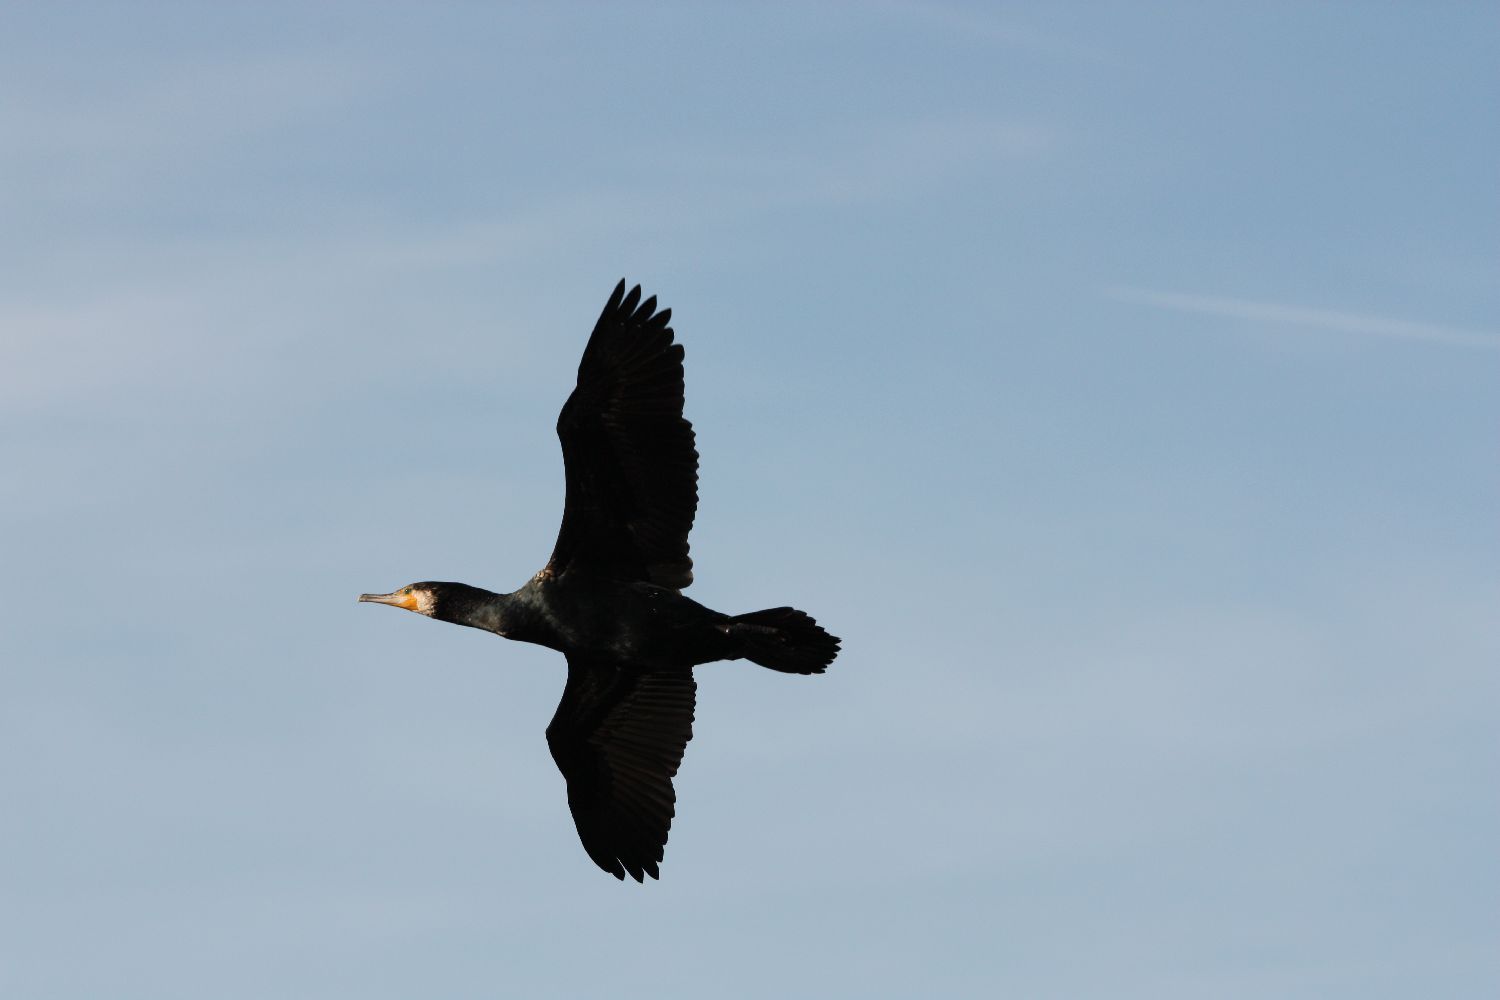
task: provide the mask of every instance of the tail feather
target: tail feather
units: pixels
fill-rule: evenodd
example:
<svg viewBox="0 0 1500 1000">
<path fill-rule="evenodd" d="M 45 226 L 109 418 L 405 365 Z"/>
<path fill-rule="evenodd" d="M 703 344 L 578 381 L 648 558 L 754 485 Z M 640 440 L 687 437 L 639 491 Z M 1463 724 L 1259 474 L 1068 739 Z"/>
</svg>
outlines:
<svg viewBox="0 0 1500 1000">
<path fill-rule="evenodd" d="M 788 607 L 779 607 L 736 616 L 729 621 L 729 633 L 740 641 L 744 656 L 764 667 L 783 672 L 799 674 L 821 674 L 838 654 L 841 640 L 822 629 L 812 617 L 801 611 Z"/>
</svg>

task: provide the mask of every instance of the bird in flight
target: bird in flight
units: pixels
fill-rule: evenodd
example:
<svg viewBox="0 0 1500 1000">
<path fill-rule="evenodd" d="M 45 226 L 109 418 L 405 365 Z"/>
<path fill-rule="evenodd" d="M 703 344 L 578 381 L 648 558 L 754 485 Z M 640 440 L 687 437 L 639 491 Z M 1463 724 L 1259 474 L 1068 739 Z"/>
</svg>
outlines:
<svg viewBox="0 0 1500 1000">
<path fill-rule="evenodd" d="M 692 426 L 684 417 L 683 348 L 675 342 L 669 314 L 622 280 L 611 294 L 583 352 L 576 385 L 556 422 L 565 464 L 566 495 L 560 532 L 548 563 L 516 592 L 497 593 L 460 583 L 421 581 L 387 594 L 364 594 L 358 598 L 558 650 L 567 658 L 568 678 L 558 707 L 546 731 L 547 745 L 566 782 L 569 806 L 584 850 L 600 868 L 620 878 L 657 878 L 675 807 L 674 778 L 691 735 L 695 701 L 694 666 L 714 661 L 745 659 L 778 672 L 821 674 L 839 653 L 840 641 L 804 612 L 786 606 L 728 616 L 682 595 L 693 579 L 688 539 L 697 508 L 697 454 Z"/>
</svg>

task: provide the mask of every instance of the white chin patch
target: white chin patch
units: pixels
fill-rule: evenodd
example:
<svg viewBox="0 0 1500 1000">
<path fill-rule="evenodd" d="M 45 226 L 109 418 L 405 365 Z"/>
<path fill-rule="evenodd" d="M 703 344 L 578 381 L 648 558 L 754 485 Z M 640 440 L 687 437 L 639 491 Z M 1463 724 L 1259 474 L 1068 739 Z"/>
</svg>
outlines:
<svg viewBox="0 0 1500 1000">
<path fill-rule="evenodd" d="M 416 604 L 414 610 L 419 613 L 430 617 L 433 615 L 435 606 L 433 595 L 429 592 L 423 591 L 418 591 L 413 594 Z"/>
</svg>

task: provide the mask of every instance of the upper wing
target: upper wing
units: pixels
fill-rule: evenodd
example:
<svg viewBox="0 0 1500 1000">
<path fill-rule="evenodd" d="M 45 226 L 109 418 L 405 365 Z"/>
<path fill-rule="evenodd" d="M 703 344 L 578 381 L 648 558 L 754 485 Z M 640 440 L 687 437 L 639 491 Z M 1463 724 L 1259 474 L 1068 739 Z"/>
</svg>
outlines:
<svg viewBox="0 0 1500 1000">
<path fill-rule="evenodd" d="M 557 425 L 566 469 L 566 497 L 562 526 L 547 570 L 558 575 L 577 565 L 620 579 L 639 580 L 680 590 L 693 580 L 687 539 L 697 507 L 697 456 L 691 424 L 683 418 L 683 348 L 673 343 L 669 309 L 656 314 L 654 297 L 641 302 L 639 285 L 626 294 L 622 279 L 601 314 L 580 361 L 577 386 L 562 409 Z"/>
<path fill-rule="evenodd" d="M 606 661 L 570 656 L 568 681 L 561 702 L 546 732 L 550 751 L 567 784 L 569 806 L 584 848 L 598 866 L 622 880 L 627 872 L 639 882 L 647 874 L 656 879 L 674 812 L 675 794 L 671 783 L 692 733 L 696 685 L 690 669 L 637 672 Z"/>
</svg>

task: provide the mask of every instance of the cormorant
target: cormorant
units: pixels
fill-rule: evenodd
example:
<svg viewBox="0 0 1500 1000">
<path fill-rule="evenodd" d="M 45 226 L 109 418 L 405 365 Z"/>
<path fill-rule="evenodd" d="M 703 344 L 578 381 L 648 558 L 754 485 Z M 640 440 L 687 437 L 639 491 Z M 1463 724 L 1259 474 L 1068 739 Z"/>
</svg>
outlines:
<svg viewBox="0 0 1500 1000">
<path fill-rule="evenodd" d="M 821 674 L 838 654 L 840 642 L 802 611 L 786 606 L 731 616 L 710 609 L 681 594 L 692 580 L 688 538 L 697 507 L 697 458 L 694 433 L 684 414 L 683 348 L 675 342 L 668 309 L 657 312 L 655 296 L 642 301 L 639 285 L 627 292 L 623 279 L 612 293 L 584 349 L 575 387 L 556 422 L 565 464 L 566 495 L 562 523 L 553 553 L 544 568 L 513 593 L 499 594 L 460 583 L 424 582 L 358 600 L 386 604 L 563 652 L 569 665 L 566 686 L 545 738 L 566 783 L 569 806 L 585 851 L 600 868 L 618 877 L 657 878 L 674 809 L 673 779 L 693 730 L 696 664 L 743 658 L 773 670 L 796 674 Z"/>
</svg>

